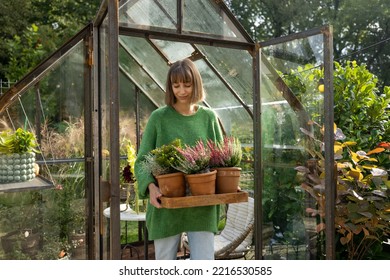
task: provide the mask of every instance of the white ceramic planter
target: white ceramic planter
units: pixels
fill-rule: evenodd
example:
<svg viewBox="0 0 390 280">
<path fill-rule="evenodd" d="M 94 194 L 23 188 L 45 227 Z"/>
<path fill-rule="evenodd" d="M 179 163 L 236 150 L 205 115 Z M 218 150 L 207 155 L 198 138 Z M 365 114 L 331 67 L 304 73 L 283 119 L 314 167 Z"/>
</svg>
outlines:
<svg viewBox="0 0 390 280">
<path fill-rule="evenodd" d="M 10 183 L 27 181 L 35 178 L 35 153 L 31 152 L 32 153 L 18 154 L 0 154 L 0 183 Z"/>
</svg>

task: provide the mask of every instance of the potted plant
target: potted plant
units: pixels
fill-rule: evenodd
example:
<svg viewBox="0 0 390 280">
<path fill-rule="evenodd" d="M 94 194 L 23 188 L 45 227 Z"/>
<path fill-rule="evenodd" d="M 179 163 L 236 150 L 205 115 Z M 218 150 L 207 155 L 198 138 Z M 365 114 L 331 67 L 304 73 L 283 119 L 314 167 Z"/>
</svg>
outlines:
<svg viewBox="0 0 390 280">
<path fill-rule="evenodd" d="M 223 140 L 219 142 L 215 142 L 211 140 L 207 141 L 207 145 L 210 150 L 211 157 L 210 158 L 210 167 L 217 170 L 216 185 L 216 193 L 233 193 L 239 191 L 239 184 L 241 172 L 241 168 L 239 167 L 242 157 L 242 153 L 241 144 L 238 138 L 230 136 L 225 136 Z"/>
<path fill-rule="evenodd" d="M 186 145 L 182 148 L 177 148 L 181 155 L 179 159 L 179 165 L 175 166 L 175 168 L 185 173 L 185 178 L 189 186 L 190 191 L 192 195 L 204 195 L 215 194 L 216 170 L 210 170 L 210 161 L 211 155 L 210 151 L 207 146 L 202 140 L 198 140 L 194 146 Z"/>
<path fill-rule="evenodd" d="M 159 187 L 162 194 L 167 197 L 180 197 L 185 196 L 186 192 L 185 180 L 184 179 L 184 174 L 176 168 L 175 168 L 179 163 L 182 158 L 179 152 L 178 148 L 181 148 L 181 143 L 180 139 L 174 139 L 170 144 L 164 145 L 160 147 L 153 150 L 145 156 L 142 166 L 143 171 L 150 173 L 156 178 L 158 187 Z"/>
<path fill-rule="evenodd" d="M 19 128 L 16 131 L 6 130 L 0 133 L 0 183 L 6 183 L 21 182 L 33 179 L 39 171 L 38 167 L 35 163 L 35 154 L 39 152 L 36 148 L 37 146 L 35 135 L 29 131 Z"/>
<path fill-rule="evenodd" d="M 132 209 L 138 213 L 140 208 L 138 192 L 138 186 L 134 176 L 134 166 L 136 158 L 136 151 L 134 146 L 130 141 L 126 141 L 126 146 L 125 144 L 127 158 L 126 159 L 126 165 L 122 168 L 121 189 L 121 197 L 125 198 L 126 202 L 126 208 L 122 211 L 126 211 L 131 204 Z"/>
</svg>

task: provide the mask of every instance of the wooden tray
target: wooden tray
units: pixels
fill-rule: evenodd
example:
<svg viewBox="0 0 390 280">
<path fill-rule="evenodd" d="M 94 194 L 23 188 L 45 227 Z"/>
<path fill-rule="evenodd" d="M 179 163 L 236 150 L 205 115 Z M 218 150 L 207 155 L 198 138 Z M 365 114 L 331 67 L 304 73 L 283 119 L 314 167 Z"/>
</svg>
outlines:
<svg viewBox="0 0 390 280">
<path fill-rule="evenodd" d="M 248 193 L 244 191 L 240 191 L 236 193 L 217 194 L 209 195 L 188 196 L 182 197 L 161 197 L 161 201 L 162 207 L 167 208 L 183 208 L 199 206 L 205 206 L 222 204 L 226 204 L 244 202 L 248 202 Z"/>
</svg>

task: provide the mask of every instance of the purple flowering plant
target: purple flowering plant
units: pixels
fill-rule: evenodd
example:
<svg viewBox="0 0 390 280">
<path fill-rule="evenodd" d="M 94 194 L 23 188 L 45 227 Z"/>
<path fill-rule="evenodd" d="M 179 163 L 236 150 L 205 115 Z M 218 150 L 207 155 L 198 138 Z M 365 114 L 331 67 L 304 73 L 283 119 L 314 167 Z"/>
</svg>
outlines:
<svg viewBox="0 0 390 280">
<path fill-rule="evenodd" d="M 188 174 L 205 173 L 210 171 L 210 166 L 209 166 L 211 154 L 209 149 L 207 145 L 202 140 L 198 140 L 194 146 L 186 145 L 181 148 L 177 148 L 181 156 L 178 160 L 178 164 L 174 167 L 184 173 Z"/>
<path fill-rule="evenodd" d="M 223 140 L 219 142 L 215 142 L 210 139 L 207 143 L 207 146 L 210 151 L 210 168 L 225 167 L 234 167 L 239 166 L 242 158 L 242 153 L 241 144 L 238 138 L 231 136 L 225 136 Z"/>
</svg>

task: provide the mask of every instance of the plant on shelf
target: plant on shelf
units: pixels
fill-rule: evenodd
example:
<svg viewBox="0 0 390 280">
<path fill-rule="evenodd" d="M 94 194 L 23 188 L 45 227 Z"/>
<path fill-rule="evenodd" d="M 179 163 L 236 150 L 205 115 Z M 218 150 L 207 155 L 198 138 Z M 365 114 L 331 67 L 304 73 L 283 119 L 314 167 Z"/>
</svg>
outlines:
<svg viewBox="0 0 390 280">
<path fill-rule="evenodd" d="M 35 163 L 35 154 L 38 153 L 36 139 L 34 134 L 19 127 L 16 131 L 7 130 L 0 132 L 0 183 L 7 183 L 27 181 L 33 179 L 38 172 L 38 167 Z"/>
<path fill-rule="evenodd" d="M 216 193 L 229 193 L 236 192 L 240 189 L 239 184 L 241 173 L 241 168 L 239 167 L 242 157 L 242 153 L 241 144 L 238 138 L 231 136 L 225 136 L 223 140 L 219 142 L 217 142 L 210 140 L 206 143 L 210 151 L 210 168 L 217 170 L 216 187 Z"/>
<path fill-rule="evenodd" d="M 144 161 L 142 163 L 142 168 L 144 172 L 151 173 L 156 179 L 161 192 L 164 196 L 171 197 L 179 197 L 185 195 L 185 183 L 183 173 L 176 168 L 182 158 L 182 157 L 178 149 L 182 147 L 180 139 L 175 139 L 170 143 L 159 147 L 153 150 L 144 157 Z"/>
<path fill-rule="evenodd" d="M 0 134 L 0 154 L 20 154 L 32 152 L 38 153 L 39 152 L 36 148 L 37 146 L 36 139 L 34 134 L 28 131 L 21 128 L 19 128 L 15 131 L 9 130 L 2 131 Z"/>
</svg>

